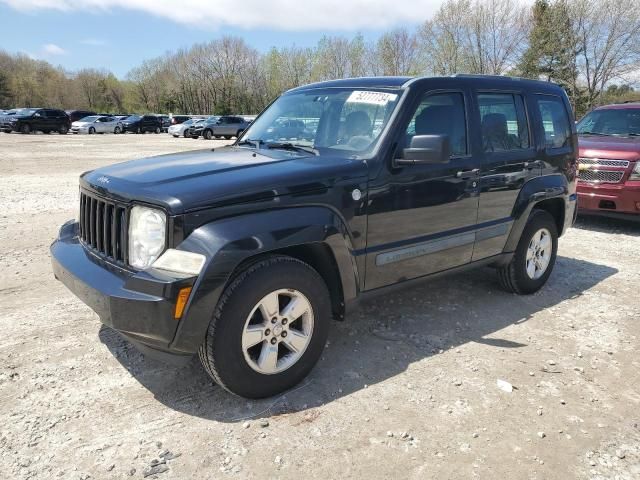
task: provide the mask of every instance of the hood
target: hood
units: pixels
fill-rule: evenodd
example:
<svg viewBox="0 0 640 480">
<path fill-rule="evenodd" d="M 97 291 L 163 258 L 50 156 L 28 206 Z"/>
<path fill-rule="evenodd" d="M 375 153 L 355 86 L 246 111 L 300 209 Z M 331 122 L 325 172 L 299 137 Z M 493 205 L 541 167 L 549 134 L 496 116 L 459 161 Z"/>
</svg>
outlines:
<svg viewBox="0 0 640 480">
<path fill-rule="evenodd" d="M 86 122 L 76 121 L 72 123 L 72 126 L 77 127 L 82 127 L 87 126 L 93 123 L 94 122 Z"/>
<path fill-rule="evenodd" d="M 255 150 L 247 148 L 230 146 L 214 150 L 210 149 L 158 156 L 116 164 L 88 172 L 81 176 L 81 184 L 104 195 L 124 201 L 137 200 L 163 206 L 172 213 L 177 214 L 200 209 L 306 192 L 326 190 L 345 178 L 357 178 L 367 176 L 367 166 L 365 161 L 341 157 L 317 156 L 282 150 Z"/>
<path fill-rule="evenodd" d="M 640 159 L 640 137 L 593 136 L 579 136 L 579 149 L 581 157 L 616 159 L 627 160 L 632 161 Z"/>
</svg>

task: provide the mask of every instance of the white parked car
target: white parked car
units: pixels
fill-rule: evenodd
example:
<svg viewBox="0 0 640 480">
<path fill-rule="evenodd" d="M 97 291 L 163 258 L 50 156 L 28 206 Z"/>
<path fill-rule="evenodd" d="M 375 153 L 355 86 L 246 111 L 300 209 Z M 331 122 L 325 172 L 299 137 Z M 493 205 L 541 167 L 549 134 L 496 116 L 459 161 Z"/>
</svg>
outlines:
<svg viewBox="0 0 640 480">
<path fill-rule="evenodd" d="M 168 133 L 176 138 L 180 137 L 182 136 L 186 138 L 188 136 L 188 132 L 191 127 L 200 123 L 204 122 L 204 119 L 190 119 L 179 124 L 171 125 L 168 129 Z"/>
<path fill-rule="evenodd" d="M 122 124 L 119 118 L 108 116 L 104 116 L 92 115 L 94 116 L 89 116 L 72 123 L 71 128 L 72 133 L 90 134 L 99 133 L 112 133 L 117 134 L 122 133 Z"/>
</svg>

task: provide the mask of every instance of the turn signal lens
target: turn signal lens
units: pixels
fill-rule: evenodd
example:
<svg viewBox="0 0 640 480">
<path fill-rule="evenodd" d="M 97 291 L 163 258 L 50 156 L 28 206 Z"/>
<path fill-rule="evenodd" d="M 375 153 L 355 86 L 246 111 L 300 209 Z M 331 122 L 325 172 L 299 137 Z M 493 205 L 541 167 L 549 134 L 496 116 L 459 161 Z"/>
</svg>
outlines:
<svg viewBox="0 0 640 480">
<path fill-rule="evenodd" d="M 180 289 L 177 300 L 175 308 L 174 318 L 177 320 L 181 318 L 189 298 L 190 294 L 192 290 L 192 287 L 187 287 Z"/>
</svg>

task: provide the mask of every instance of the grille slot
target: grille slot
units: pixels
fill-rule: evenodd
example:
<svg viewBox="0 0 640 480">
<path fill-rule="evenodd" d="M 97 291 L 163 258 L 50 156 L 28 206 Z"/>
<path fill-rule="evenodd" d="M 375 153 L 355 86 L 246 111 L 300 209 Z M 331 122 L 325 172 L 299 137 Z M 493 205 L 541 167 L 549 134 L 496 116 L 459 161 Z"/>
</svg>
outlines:
<svg viewBox="0 0 640 480">
<path fill-rule="evenodd" d="M 587 158 L 581 157 L 579 160 L 579 164 L 587 166 L 604 166 L 626 168 L 629 166 L 629 161 L 625 160 L 606 159 L 592 158 Z"/>
<path fill-rule="evenodd" d="M 126 207 L 115 202 L 94 196 L 84 192 L 80 192 L 80 239 L 85 246 L 111 260 L 122 263 L 126 262 Z"/>
<path fill-rule="evenodd" d="M 610 171 L 588 170 L 580 170 L 578 176 L 579 179 L 586 182 L 595 183 L 619 183 L 622 179 L 625 171 Z"/>
</svg>

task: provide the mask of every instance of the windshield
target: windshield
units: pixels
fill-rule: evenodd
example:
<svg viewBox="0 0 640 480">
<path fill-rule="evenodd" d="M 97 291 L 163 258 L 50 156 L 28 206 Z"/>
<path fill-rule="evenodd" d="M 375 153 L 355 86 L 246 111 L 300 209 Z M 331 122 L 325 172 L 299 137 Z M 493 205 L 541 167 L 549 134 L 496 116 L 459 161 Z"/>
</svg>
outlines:
<svg viewBox="0 0 640 480">
<path fill-rule="evenodd" d="M 399 100 L 401 91 L 397 90 L 370 90 L 343 88 L 310 90 L 285 94 L 278 99 L 249 127 L 241 142 L 253 142 L 256 146 L 263 145 L 275 147 L 282 145 L 308 147 L 320 152 L 344 151 L 360 153 L 373 149 Z"/>
<path fill-rule="evenodd" d="M 206 119 L 207 123 L 217 122 L 217 119 L 218 121 L 220 117 L 218 116 L 210 116 Z"/>
<path fill-rule="evenodd" d="M 577 130 L 579 135 L 590 135 L 635 136 L 640 135 L 640 108 L 621 108 L 619 109 L 603 109 L 595 110 L 586 115 L 577 125 Z"/>
<path fill-rule="evenodd" d="M 129 121 L 136 121 L 141 119 L 142 117 L 138 115 L 132 115 L 126 118 Z"/>
<path fill-rule="evenodd" d="M 34 114 L 38 109 L 32 108 L 23 108 L 25 109 L 21 109 L 16 112 L 16 115 L 23 116 L 30 116 Z"/>
<path fill-rule="evenodd" d="M 88 116 L 79 120 L 80 122 L 84 122 L 91 123 L 96 121 L 99 117 L 97 116 Z"/>
</svg>

